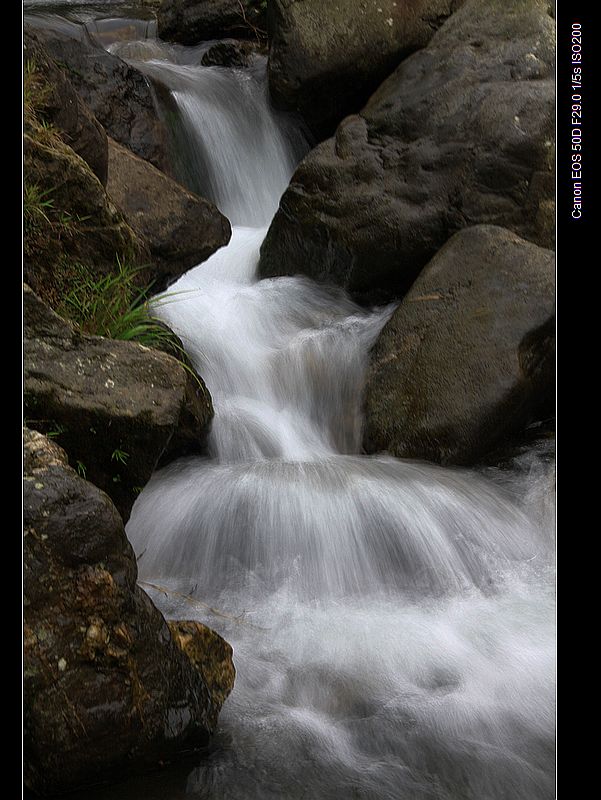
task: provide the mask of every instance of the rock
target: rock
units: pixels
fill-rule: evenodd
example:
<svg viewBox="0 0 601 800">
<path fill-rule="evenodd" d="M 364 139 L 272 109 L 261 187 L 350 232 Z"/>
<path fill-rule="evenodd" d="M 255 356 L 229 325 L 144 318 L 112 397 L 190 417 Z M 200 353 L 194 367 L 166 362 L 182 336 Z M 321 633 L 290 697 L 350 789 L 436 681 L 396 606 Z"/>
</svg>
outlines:
<svg viewBox="0 0 601 800">
<path fill-rule="evenodd" d="M 420 275 L 383 330 L 373 350 L 366 386 L 364 447 L 368 452 L 387 451 L 398 457 L 424 459 L 444 464 L 472 464 L 506 438 L 525 428 L 531 422 L 553 414 L 555 345 L 554 328 L 554 253 L 533 244 L 500 227 L 483 225 L 464 229 L 453 236 Z"/>
<path fill-rule="evenodd" d="M 501 225 L 542 246 L 552 247 L 551 207 L 554 198 L 553 153 L 555 110 L 553 58 L 556 26 L 543 0 L 467 0 L 433 37 L 428 46 L 407 58 L 374 95 L 361 113 L 344 119 L 333 138 L 323 142 L 302 161 L 281 201 L 261 250 L 260 273 L 263 277 L 300 273 L 347 288 L 362 303 L 376 303 L 402 297 L 423 267 L 457 229 L 480 223 Z"/>
<path fill-rule="evenodd" d="M 151 255 L 152 268 L 147 271 L 147 278 L 153 280 L 152 291 L 156 292 L 165 288 L 187 270 L 204 261 L 218 249 L 227 244 L 231 236 L 231 228 L 229 222 L 212 203 L 193 194 L 147 162 L 138 157 L 126 148 L 110 139 L 109 146 L 109 172 L 107 190 L 112 199 L 125 215 L 130 225 L 147 245 Z"/>
<path fill-rule="evenodd" d="M 213 413 L 211 398 L 202 380 L 171 356 L 135 343 L 80 334 L 42 302 L 28 286 L 24 288 L 24 375 L 25 413 L 29 427 L 53 435 L 68 454 L 70 464 L 110 496 L 124 519 L 128 519 L 133 502 L 161 459 L 163 463 L 185 452 L 203 453 Z"/>
<path fill-rule="evenodd" d="M 88 106 L 111 137 L 160 169 L 169 171 L 167 133 L 155 110 L 152 91 L 148 79 L 138 70 L 89 40 L 80 40 L 55 30 L 38 28 L 35 33 L 52 58 L 63 66 L 69 79 L 80 96 Z"/>
<path fill-rule="evenodd" d="M 46 122 L 58 128 L 67 144 L 87 163 L 103 185 L 106 184 L 108 164 L 108 143 L 105 131 L 96 118 L 81 99 L 62 70 L 50 59 L 35 35 L 26 31 L 24 35 L 24 60 L 31 71 L 30 80 L 38 80 L 42 83 L 38 90 L 40 102 L 37 112 Z"/>
<path fill-rule="evenodd" d="M 187 621 L 169 621 L 169 627 L 173 638 L 202 676 L 214 702 L 214 716 L 209 717 L 213 728 L 217 723 L 218 713 L 234 685 L 235 675 L 235 670 L 232 659 L 233 651 L 231 646 L 217 633 L 200 622 Z"/>
<path fill-rule="evenodd" d="M 246 68 L 251 64 L 257 49 L 251 42 L 222 41 L 209 48 L 206 53 L 202 56 L 201 65 L 206 66 L 216 66 L 230 68 Z"/>
<path fill-rule="evenodd" d="M 268 9 L 268 24 L 270 47 L 268 71 L 270 91 L 276 105 L 282 108 L 299 112 L 319 141 L 331 135 L 342 118 L 359 111 L 371 94 L 406 56 L 427 44 L 434 33 L 464 0 L 340 0 L 327 4 L 320 0 L 271 0 Z"/>
<path fill-rule="evenodd" d="M 157 13 L 158 33 L 161 39 L 188 45 L 213 39 L 231 38 L 254 39 L 265 34 L 264 28 L 266 24 L 264 8 L 265 4 L 262 0 L 164 0 Z"/>
<path fill-rule="evenodd" d="M 190 640 L 184 648 L 149 598 L 136 584 L 137 572 L 135 556 L 125 534 L 121 518 L 108 496 L 69 468 L 65 452 L 40 434 L 26 429 L 24 439 L 24 786 L 38 794 L 63 792 L 100 781 L 115 780 L 205 745 L 216 724 L 218 712 L 232 687 L 234 674 L 230 647 L 215 634 L 196 623 L 177 623 Z M 205 681 L 204 671 L 210 676 L 211 686 Z"/>
<path fill-rule="evenodd" d="M 70 289 L 80 265 L 84 265 L 88 274 L 98 276 L 116 270 L 117 258 L 129 261 L 144 260 L 147 253 L 145 246 L 110 200 L 102 184 L 84 160 L 54 134 L 50 133 L 29 118 L 26 111 L 24 143 L 25 226 L 24 249 L 24 278 L 52 307 L 58 307 Z M 34 196 L 28 198 L 28 191 Z"/>
</svg>

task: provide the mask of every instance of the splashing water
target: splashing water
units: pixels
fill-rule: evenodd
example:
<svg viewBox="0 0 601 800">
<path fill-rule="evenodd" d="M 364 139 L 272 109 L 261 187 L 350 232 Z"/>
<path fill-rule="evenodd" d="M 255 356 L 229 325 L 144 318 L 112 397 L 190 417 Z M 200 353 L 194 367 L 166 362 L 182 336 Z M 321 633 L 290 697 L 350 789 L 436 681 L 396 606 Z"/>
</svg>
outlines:
<svg viewBox="0 0 601 800">
<path fill-rule="evenodd" d="M 188 177 L 228 215 L 235 226 L 230 244 L 180 279 L 160 313 L 179 335 L 214 398 L 215 414 L 208 458 L 185 458 L 156 473 L 136 502 L 126 531 L 138 555 L 141 583 L 168 617 L 207 621 L 233 644 L 237 686 L 224 707 L 211 751 L 196 768 L 145 782 L 145 797 L 247 800 L 254 798 L 400 800 L 548 800 L 554 796 L 554 715 L 553 474 L 548 453 L 535 450 L 515 463 L 513 471 L 479 473 L 361 454 L 361 390 L 370 348 L 393 308 L 362 310 L 343 294 L 299 277 L 257 281 L 258 252 L 268 224 L 303 149 L 291 122 L 269 108 L 262 60 L 248 71 L 198 66 L 202 48 L 180 48 L 151 40 L 110 46 L 167 89 L 162 101 L 177 109 Z M 114 788 L 110 798 L 139 796 L 139 789 Z"/>
</svg>

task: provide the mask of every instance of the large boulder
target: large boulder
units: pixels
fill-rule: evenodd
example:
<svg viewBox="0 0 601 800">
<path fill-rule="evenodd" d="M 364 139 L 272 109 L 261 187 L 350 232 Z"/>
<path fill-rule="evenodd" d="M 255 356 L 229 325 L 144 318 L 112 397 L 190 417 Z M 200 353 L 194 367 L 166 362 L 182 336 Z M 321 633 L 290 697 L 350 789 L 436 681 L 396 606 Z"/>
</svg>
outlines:
<svg viewBox="0 0 601 800">
<path fill-rule="evenodd" d="M 24 287 L 24 393 L 25 413 L 29 427 L 54 436 L 68 454 L 71 465 L 110 496 L 124 519 L 128 519 L 133 502 L 159 462 L 164 463 L 184 453 L 203 453 L 213 413 L 211 398 L 202 380 L 190 369 L 168 354 L 131 342 L 83 335 L 51 310 L 28 286 Z"/>
<path fill-rule="evenodd" d="M 125 534 L 121 518 L 108 496 L 69 468 L 65 452 L 41 434 L 26 429 L 24 441 L 24 782 L 36 794 L 53 794 L 100 781 L 115 780 L 141 768 L 152 767 L 204 745 L 216 724 L 219 709 L 233 686 L 232 648 L 213 632 L 196 622 L 168 625 L 148 597 L 136 584 L 137 572 L 135 556 Z"/>
<path fill-rule="evenodd" d="M 132 228 L 137 232 L 148 247 L 153 263 L 151 273 L 153 280 L 152 291 L 162 290 L 187 270 L 205 260 L 218 249 L 227 244 L 231 236 L 230 223 L 212 203 L 193 194 L 149 163 L 138 157 L 126 148 L 110 139 L 109 148 L 109 169 L 107 191 L 111 198 L 124 214 Z"/>
<path fill-rule="evenodd" d="M 87 163 L 103 185 L 106 184 L 108 165 L 108 144 L 106 131 L 79 96 L 65 74 L 48 55 L 34 33 L 25 31 L 23 44 L 26 79 L 29 84 L 25 93 L 37 95 L 38 101 L 36 112 L 46 123 L 56 126 L 67 144 Z M 37 82 L 37 86 L 30 85 Z"/>
<path fill-rule="evenodd" d="M 110 136 L 162 170 L 169 170 L 169 161 L 167 150 L 168 135 L 165 128 L 156 113 L 151 86 L 147 78 L 132 66 L 88 39 L 78 39 L 52 28 L 36 28 L 36 35 L 52 58 L 64 68 L 69 79 L 80 96 L 89 107 Z"/>
<path fill-rule="evenodd" d="M 544 0 L 468 0 L 445 22 L 426 48 L 408 57 L 374 95 L 360 114 L 344 119 L 334 137 L 320 144 L 299 166 L 284 196 L 261 249 L 260 274 L 265 277 L 300 273 L 347 288 L 361 302 L 372 303 L 402 297 L 425 264 L 457 229 L 480 223 L 499 224 L 540 245 L 552 247 L 554 182 L 553 178 L 555 109 L 554 68 L 555 23 Z"/>
<path fill-rule="evenodd" d="M 555 325 L 554 254 L 500 227 L 483 225 L 465 229 L 454 235 L 422 272 L 385 327 L 372 351 L 365 396 L 365 421 L 364 444 L 368 452 L 387 451 L 399 457 L 419 458 L 444 464 L 470 464 L 533 421 L 554 414 Z"/>
<path fill-rule="evenodd" d="M 158 34 L 161 39 L 190 45 L 203 41 L 230 37 L 235 38 L 258 38 L 265 34 L 265 0 L 163 0 L 157 14 Z"/>
<path fill-rule="evenodd" d="M 270 44 L 268 71 L 271 95 L 278 107 L 299 112 L 318 139 L 331 135 L 343 116 L 359 111 L 370 95 L 407 55 L 426 45 L 436 30 L 464 0 L 338 0 L 329 4 L 319 0 L 271 0 L 268 9 L 268 25 Z"/>
</svg>

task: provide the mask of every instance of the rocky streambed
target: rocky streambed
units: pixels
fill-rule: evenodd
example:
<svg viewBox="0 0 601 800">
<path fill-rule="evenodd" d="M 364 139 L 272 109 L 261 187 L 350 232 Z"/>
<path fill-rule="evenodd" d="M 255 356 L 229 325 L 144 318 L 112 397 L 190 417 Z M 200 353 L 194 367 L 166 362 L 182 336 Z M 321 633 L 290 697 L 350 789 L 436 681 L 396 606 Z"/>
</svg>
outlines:
<svg viewBox="0 0 601 800">
<path fill-rule="evenodd" d="M 212 798 L 411 798 L 415 800 L 549 800 L 554 792 L 553 453 L 554 377 L 554 16 L 544 0 L 373 2 L 164 0 L 129 8 L 123 3 L 26 3 L 24 105 L 24 462 L 25 782 L 34 794 L 50 795 L 148 774 L 144 782 L 84 791 L 86 797 L 193 796 Z M 142 339 L 98 314 L 99 295 L 118 284 L 123 317 L 149 298 L 153 337 Z M 194 762 L 157 777 L 154 770 L 193 753 Z"/>
</svg>

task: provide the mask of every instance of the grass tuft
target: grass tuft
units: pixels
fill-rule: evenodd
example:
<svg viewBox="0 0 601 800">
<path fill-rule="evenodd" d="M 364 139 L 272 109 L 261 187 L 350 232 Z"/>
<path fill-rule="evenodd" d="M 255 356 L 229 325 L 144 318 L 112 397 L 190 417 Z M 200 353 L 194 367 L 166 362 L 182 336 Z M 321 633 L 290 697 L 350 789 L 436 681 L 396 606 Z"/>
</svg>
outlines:
<svg viewBox="0 0 601 800">
<path fill-rule="evenodd" d="M 202 386 L 195 372 L 189 365 L 186 354 L 177 336 L 159 319 L 154 315 L 155 310 L 172 299 L 177 293 L 167 293 L 155 298 L 147 299 L 153 284 L 140 289 L 136 282 L 137 276 L 145 266 L 133 266 L 117 257 L 117 271 L 98 278 L 81 264 L 71 265 L 70 274 L 71 287 L 57 310 L 59 314 L 73 322 L 83 333 L 137 343 L 167 352 L 175 357 L 186 371 Z"/>
</svg>

